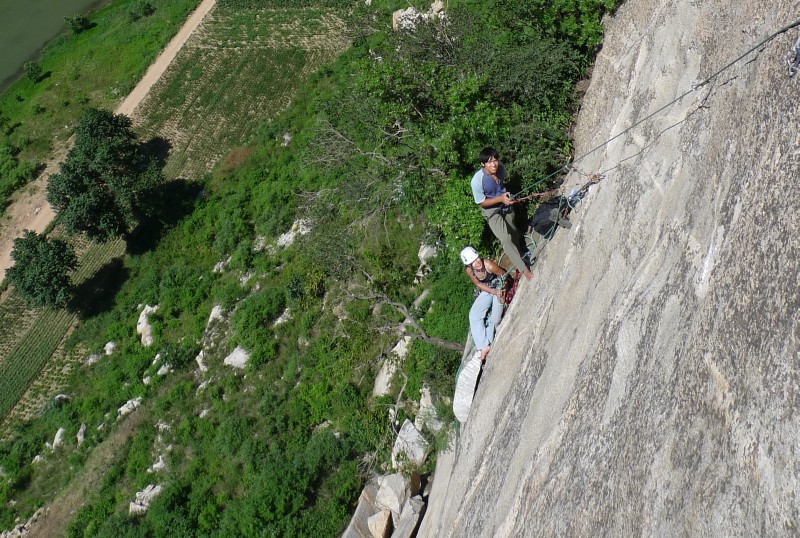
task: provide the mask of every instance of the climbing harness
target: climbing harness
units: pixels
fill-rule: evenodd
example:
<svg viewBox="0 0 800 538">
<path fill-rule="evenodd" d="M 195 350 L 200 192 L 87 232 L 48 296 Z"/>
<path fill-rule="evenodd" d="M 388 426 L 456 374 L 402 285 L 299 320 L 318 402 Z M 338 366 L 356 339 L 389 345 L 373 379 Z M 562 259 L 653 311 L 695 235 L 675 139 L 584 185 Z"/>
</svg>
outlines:
<svg viewBox="0 0 800 538">
<path fill-rule="evenodd" d="M 787 55 L 786 60 L 788 68 L 788 75 L 791 79 L 797 72 L 798 68 L 800 68 L 800 34 L 797 39 Z"/>
</svg>

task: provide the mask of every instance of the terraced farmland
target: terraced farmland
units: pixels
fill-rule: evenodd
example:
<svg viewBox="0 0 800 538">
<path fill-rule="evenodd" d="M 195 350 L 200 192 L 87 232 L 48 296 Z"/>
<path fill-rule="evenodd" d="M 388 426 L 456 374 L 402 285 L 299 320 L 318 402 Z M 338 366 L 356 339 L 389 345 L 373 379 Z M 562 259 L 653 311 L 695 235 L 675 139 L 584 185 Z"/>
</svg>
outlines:
<svg viewBox="0 0 800 538">
<path fill-rule="evenodd" d="M 166 170 L 167 177 L 195 179 L 206 173 L 230 150 L 245 143 L 257 125 L 275 116 L 289 105 L 294 94 L 307 76 L 325 63 L 333 60 L 348 44 L 343 20 L 328 11 L 316 9 L 257 9 L 232 11 L 217 7 L 210 14 L 184 47 L 166 73 L 137 111 L 137 120 L 142 136 L 160 136 L 168 139 L 172 147 Z"/>
<path fill-rule="evenodd" d="M 27 308 L 17 293 L 11 288 L 0 297 L 0 437 L 3 428 L 12 418 L 27 418 L 38 410 L 54 391 L 62 384 L 75 360 L 68 357 L 62 346 L 78 319 L 75 313 L 65 309 L 56 310 L 46 309 L 35 310 Z M 98 245 L 82 239 L 74 241 L 73 245 L 81 260 L 72 279 L 80 286 L 97 273 L 99 269 L 124 253 L 124 242 L 116 241 Z"/>
</svg>

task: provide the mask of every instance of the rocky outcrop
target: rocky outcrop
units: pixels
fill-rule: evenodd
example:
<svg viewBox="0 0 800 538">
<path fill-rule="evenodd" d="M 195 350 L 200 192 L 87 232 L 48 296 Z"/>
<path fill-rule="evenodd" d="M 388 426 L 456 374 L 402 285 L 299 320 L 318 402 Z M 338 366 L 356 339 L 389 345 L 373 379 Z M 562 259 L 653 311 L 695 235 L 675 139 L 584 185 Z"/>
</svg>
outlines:
<svg viewBox="0 0 800 538">
<path fill-rule="evenodd" d="M 373 396 L 383 396 L 390 393 L 392 381 L 407 353 L 412 340 L 410 336 L 403 336 L 390 352 L 388 357 L 384 359 L 381 367 L 375 380 L 373 390 Z"/>
<path fill-rule="evenodd" d="M 52 449 L 55 450 L 62 446 L 63 444 L 66 431 L 65 428 L 62 427 L 57 430 L 52 445 Z"/>
<path fill-rule="evenodd" d="M 12 530 L 0 532 L 0 538 L 23 538 L 29 535 L 32 526 L 46 513 L 46 509 L 43 507 L 35 511 L 34 513 L 26 522 L 17 524 Z"/>
<path fill-rule="evenodd" d="M 392 454 L 392 464 L 395 469 L 408 469 L 413 470 L 421 466 L 425 459 L 429 450 L 429 446 L 427 442 L 422 436 L 412 422 L 406 419 L 403 424 L 393 447 Z"/>
<path fill-rule="evenodd" d="M 142 491 L 136 493 L 135 500 L 129 503 L 129 515 L 141 515 L 146 513 L 152 500 L 162 492 L 162 485 L 156 485 L 150 484 Z"/>
<path fill-rule="evenodd" d="M 87 427 L 86 423 L 82 423 L 76 435 L 77 446 L 80 447 L 85 441 L 85 434 Z"/>
<path fill-rule="evenodd" d="M 224 360 L 223 363 L 228 366 L 238 369 L 243 369 L 246 367 L 249 357 L 249 353 L 242 348 L 237 346 Z"/>
<path fill-rule="evenodd" d="M 118 417 L 122 417 L 128 415 L 136 409 L 141 406 L 142 401 L 142 397 L 137 397 L 127 401 L 125 404 L 118 409 Z"/>
<path fill-rule="evenodd" d="M 539 256 L 533 282 L 523 282 L 499 330 L 467 421 L 451 453 L 439 454 L 430 501 L 418 536 L 794 536 L 800 523 L 795 501 L 800 479 L 800 460 L 795 456 L 800 423 L 797 407 L 800 287 L 800 192 L 795 186 L 800 170 L 798 93 L 800 78 L 787 79 L 784 58 L 799 29 L 769 42 L 706 85 L 697 84 L 797 15 L 788 3 L 627 0 L 607 25 L 607 35 L 578 117 L 574 141 L 578 157 L 601 146 L 575 165 L 583 172 L 605 171 L 605 178 L 589 192 L 567 230 L 560 230 Z M 690 93 L 608 144 L 601 145 L 686 92 Z M 567 179 L 566 192 L 586 180 L 576 172 Z"/>
<path fill-rule="evenodd" d="M 137 334 L 139 334 L 141 338 L 141 344 L 146 347 L 152 345 L 154 340 L 152 333 L 152 328 L 148 319 L 149 314 L 156 312 L 158 309 L 158 305 L 153 306 L 145 305 L 138 319 L 136 327 Z"/>
</svg>

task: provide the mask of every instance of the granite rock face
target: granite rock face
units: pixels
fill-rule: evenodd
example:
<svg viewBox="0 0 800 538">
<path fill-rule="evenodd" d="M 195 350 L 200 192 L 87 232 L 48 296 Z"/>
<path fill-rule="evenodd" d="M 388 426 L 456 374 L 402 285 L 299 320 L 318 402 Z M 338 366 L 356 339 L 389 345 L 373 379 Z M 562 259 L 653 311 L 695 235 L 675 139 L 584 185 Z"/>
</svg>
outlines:
<svg viewBox="0 0 800 538">
<path fill-rule="evenodd" d="M 500 327 L 470 415 L 451 454 L 440 458 L 420 536 L 791 536 L 799 533 L 800 458 L 796 455 L 800 428 L 799 285 L 800 259 L 800 106 L 800 77 L 788 79 L 784 59 L 800 30 L 795 28 L 773 40 L 708 83 L 690 90 L 763 38 L 798 18 L 789 4 L 744 1 L 628 0 L 606 24 L 607 34 L 578 118 L 575 155 L 582 156 L 688 91 L 684 97 L 575 164 L 583 172 L 605 171 L 605 177 L 585 198 L 569 230 L 559 230 L 537 261 L 533 282 L 524 282 Z M 573 171 L 564 189 L 582 184 L 586 179 Z"/>
</svg>

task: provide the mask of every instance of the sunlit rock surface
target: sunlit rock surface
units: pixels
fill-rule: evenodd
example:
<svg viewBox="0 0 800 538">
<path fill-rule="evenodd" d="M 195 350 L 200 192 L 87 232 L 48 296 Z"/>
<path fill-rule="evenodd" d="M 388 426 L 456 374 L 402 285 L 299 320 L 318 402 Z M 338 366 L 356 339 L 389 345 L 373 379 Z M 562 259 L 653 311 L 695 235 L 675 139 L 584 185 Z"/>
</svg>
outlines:
<svg viewBox="0 0 800 538">
<path fill-rule="evenodd" d="M 576 164 L 582 172 L 606 171 L 606 178 L 590 192 L 568 230 L 561 230 L 539 258 L 532 283 L 524 282 L 501 327 L 455 451 L 440 457 L 420 536 L 792 536 L 800 532 L 797 493 L 800 489 L 798 369 L 800 242 L 799 77 L 788 79 L 784 59 L 799 32 L 795 27 L 715 79 Z M 689 90 L 769 34 L 797 19 L 789 3 L 628 0 L 612 20 L 577 121 L 575 155 L 581 156 Z M 584 183 L 585 177 L 572 173 L 565 190 Z"/>
</svg>

